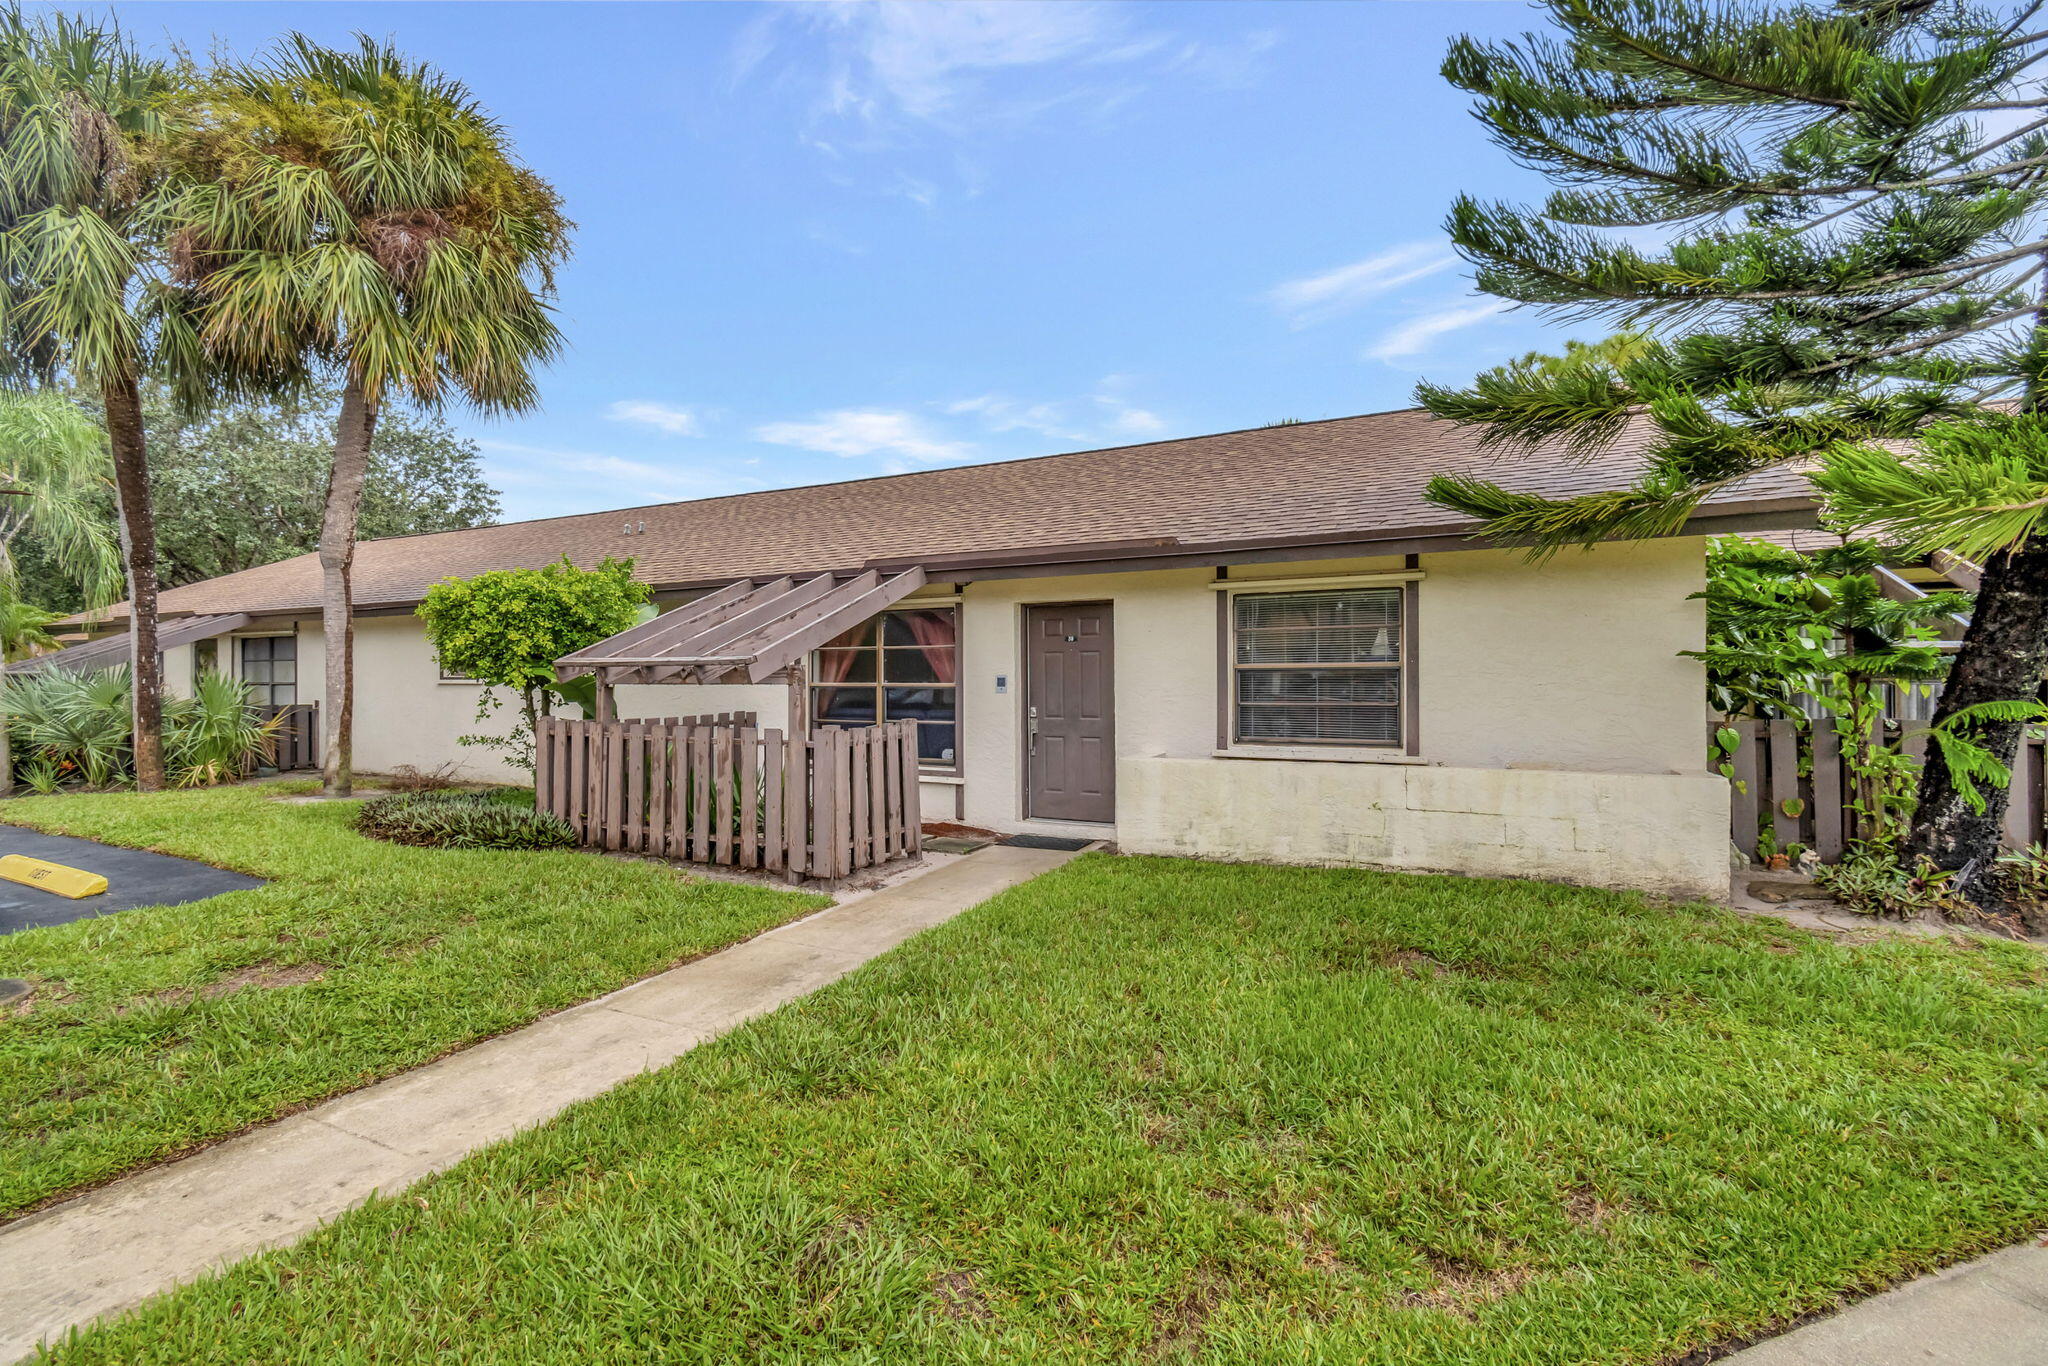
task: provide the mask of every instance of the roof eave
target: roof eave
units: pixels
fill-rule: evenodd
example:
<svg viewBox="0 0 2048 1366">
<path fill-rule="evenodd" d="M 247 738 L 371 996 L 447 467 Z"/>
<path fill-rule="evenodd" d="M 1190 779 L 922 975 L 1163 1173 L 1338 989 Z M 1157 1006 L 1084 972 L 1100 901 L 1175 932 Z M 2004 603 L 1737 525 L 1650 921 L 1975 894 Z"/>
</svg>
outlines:
<svg viewBox="0 0 2048 1366">
<path fill-rule="evenodd" d="M 751 577 L 758 581 L 781 575 L 808 577 L 823 573 L 851 576 L 872 570 L 887 576 L 922 567 L 933 582 L 1081 574 L 1208 566 L 1228 562 L 1279 562 L 1516 547 L 1514 542 L 1480 536 L 1478 522 L 1440 523 L 1304 536 L 1298 534 L 1190 542 L 1170 535 L 919 556 L 875 558 L 856 565 L 814 565 L 755 570 Z M 1674 536 L 1696 536 L 1816 526 L 1817 502 L 1808 495 L 1788 495 L 1703 506 Z M 654 592 L 669 593 L 721 588 L 735 581 L 729 576 L 653 582 Z M 407 614 L 419 604 L 417 599 L 357 600 L 356 615 Z M 254 617 L 304 616 L 320 612 L 319 602 L 251 610 Z M 111 625 L 125 621 L 125 617 L 101 617 L 96 624 Z"/>
</svg>

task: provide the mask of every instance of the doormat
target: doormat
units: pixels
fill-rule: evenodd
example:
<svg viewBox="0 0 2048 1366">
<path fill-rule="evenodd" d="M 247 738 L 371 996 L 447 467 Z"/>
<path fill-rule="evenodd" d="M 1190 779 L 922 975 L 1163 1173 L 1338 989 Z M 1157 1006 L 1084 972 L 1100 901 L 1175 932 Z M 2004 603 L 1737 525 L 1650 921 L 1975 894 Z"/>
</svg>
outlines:
<svg viewBox="0 0 2048 1366">
<path fill-rule="evenodd" d="M 1008 836 L 1003 842 L 1008 846 L 1054 851 L 1079 851 L 1098 841 L 1090 839 L 1069 838 L 1027 834 Z"/>
</svg>

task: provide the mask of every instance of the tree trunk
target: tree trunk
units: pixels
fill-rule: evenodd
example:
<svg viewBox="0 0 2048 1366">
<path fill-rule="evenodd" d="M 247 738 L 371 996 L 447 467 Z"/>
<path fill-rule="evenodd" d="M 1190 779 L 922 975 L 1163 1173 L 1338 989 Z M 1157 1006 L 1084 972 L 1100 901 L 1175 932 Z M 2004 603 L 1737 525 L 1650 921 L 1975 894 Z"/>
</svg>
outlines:
<svg viewBox="0 0 2048 1366">
<path fill-rule="evenodd" d="M 323 759 L 323 792 L 329 796 L 347 797 L 352 791 L 353 651 L 352 572 L 360 511 L 378 409 L 377 402 L 366 396 L 359 380 L 350 378 L 343 391 L 318 552 L 323 578 L 322 611 L 327 742 Z"/>
<path fill-rule="evenodd" d="M 0 673 L 0 798 L 13 795 L 14 788 L 11 747 L 9 733 L 9 714 L 6 688 L 11 686 L 11 678 Z"/>
<path fill-rule="evenodd" d="M 157 644 L 157 579 L 155 527 L 149 487 L 146 443 L 138 381 L 132 369 L 105 378 L 101 389 L 113 465 L 120 538 L 128 584 L 133 690 L 133 752 L 137 788 L 145 793 L 161 790 L 166 783 L 162 738 L 162 665 Z"/>
<path fill-rule="evenodd" d="M 1991 701 L 2032 699 L 2040 695 L 2048 670 L 2048 537 L 2035 536 L 2012 552 L 1988 560 L 1966 634 L 1943 689 L 1933 723 L 1938 724 L 1967 707 Z M 1971 810 L 1935 746 L 1930 748 L 1923 765 L 1917 808 L 1901 850 L 1908 865 L 1922 858 L 1957 874 L 1950 885 L 1989 910 L 1990 889 L 1983 879 L 1998 852 L 2009 790 L 1979 786 L 1988 803 L 1981 814 Z M 1967 733 L 2009 766 L 2013 764 L 2026 726 L 2020 722 L 1973 725 Z"/>
</svg>

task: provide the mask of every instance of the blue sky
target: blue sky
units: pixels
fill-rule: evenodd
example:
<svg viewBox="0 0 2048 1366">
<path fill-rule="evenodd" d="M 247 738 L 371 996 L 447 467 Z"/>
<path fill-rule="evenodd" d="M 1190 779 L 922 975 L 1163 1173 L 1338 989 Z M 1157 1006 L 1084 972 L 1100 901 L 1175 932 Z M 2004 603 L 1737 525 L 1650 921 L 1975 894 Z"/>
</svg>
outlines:
<svg viewBox="0 0 2048 1366">
<path fill-rule="evenodd" d="M 509 420 L 454 416 L 479 441 L 510 517 L 536 517 L 1404 407 L 1417 378 L 1455 380 L 1560 333 L 1475 294 L 1439 227 L 1455 192 L 1528 198 L 1542 187 L 1488 144 L 1436 67 L 1455 32 L 1515 32 L 1539 19 L 1524 5 L 1377 0 L 1373 3 L 1053 3 L 910 0 L 910 4 L 154 3 L 111 7 L 139 41 L 252 54 L 289 28 L 337 42 L 356 29 L 387 37 L 465 80 L 510 129 L 525 160 L 558 187 L 579 227 L 558 303 L 570 350 L 543 378 L 544 410 Z"/>
</svg>

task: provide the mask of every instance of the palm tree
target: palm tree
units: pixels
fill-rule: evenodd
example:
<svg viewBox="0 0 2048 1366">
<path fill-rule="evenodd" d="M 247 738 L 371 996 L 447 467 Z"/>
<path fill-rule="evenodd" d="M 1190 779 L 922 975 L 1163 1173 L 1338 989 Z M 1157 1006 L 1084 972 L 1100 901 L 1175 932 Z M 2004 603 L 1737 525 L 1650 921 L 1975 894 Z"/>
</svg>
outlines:
<svg viewBox="0 0 2048 1366">
<path fill-rule="evenodd" d="M 208 135 L 196 144 L 173 243 L 206 347 L 257 385 L 300 382 L 328 367 L 340 373 L 342 396 L 320 546 L 329 742 L 322 762 L 325 791 L 346 796 L 351 785 L 353 553 L 370 444 L 381 405 L 397 396 L 436 406 L 453 393 L 485 411 L 518 411 L 535 405 L 534 369 L 557 351 L 560 337 L 546 305 L 570 229 L 551 187 L 515 161 L 509 139 L 459 82 L 367 38 L 343 52 L 293 34 L 266 63 L 231 68 L 215 78 L 206 97 Z"/>
<path fill-rule="evenodd" d="M 134 663 L 134 749 L 137 786 L 146 791 L 162 788 L 161 667 L 156 644 L 155 542 L 139 384 L 153 346 L 191 352 L 176 316 L 160 311 L 161 288 L 145 233 L 158 205 L 159 159 L 153 154 L 176 83 L 168 67 L 139 57 L 115 28 L 58 16 L 30 19 L 11 9 L 0 13 L 0 279 L 10 297 L 0 361 L 15 380 L 46 382 L 64 374 L 97 393 L 103 406 L 129 591 L 129 631 Z"/>
<path fill-rule="evenodd" d="M 121 559 L 112 531 L 99 515 L 96 496 L 108 486 L 108 451 L 104 432 L 62 394 L 48 390 L 30 394 L 0 393 L 0 653 L 10 662 L 56 645 L 47 628 L 60 616 L 21 599 L 14 546 L 23 534 L 33 534 L 56 565 L 84 586 L 89 604 L 102 607 L 120 593 Z M 0 689 L 0 796 L 12 790 L 12 763 L 8 748 L 6 694 Z"/>
<path fill-rule="evenodd" d="M 42 608 L 18 598 L 0 599 L 0 657 L 9 663 L 28 659 L 58 649 L 62 643 L 48 629 L 62 618 L 62 613 Z M 4 770 L 10 762 L 4 733 L 6 717 L 4 705 L 0 705 L 0 770 Z M 0 792 L 7 791 L 8 777 L 0 772 Z"/>
</svg>

